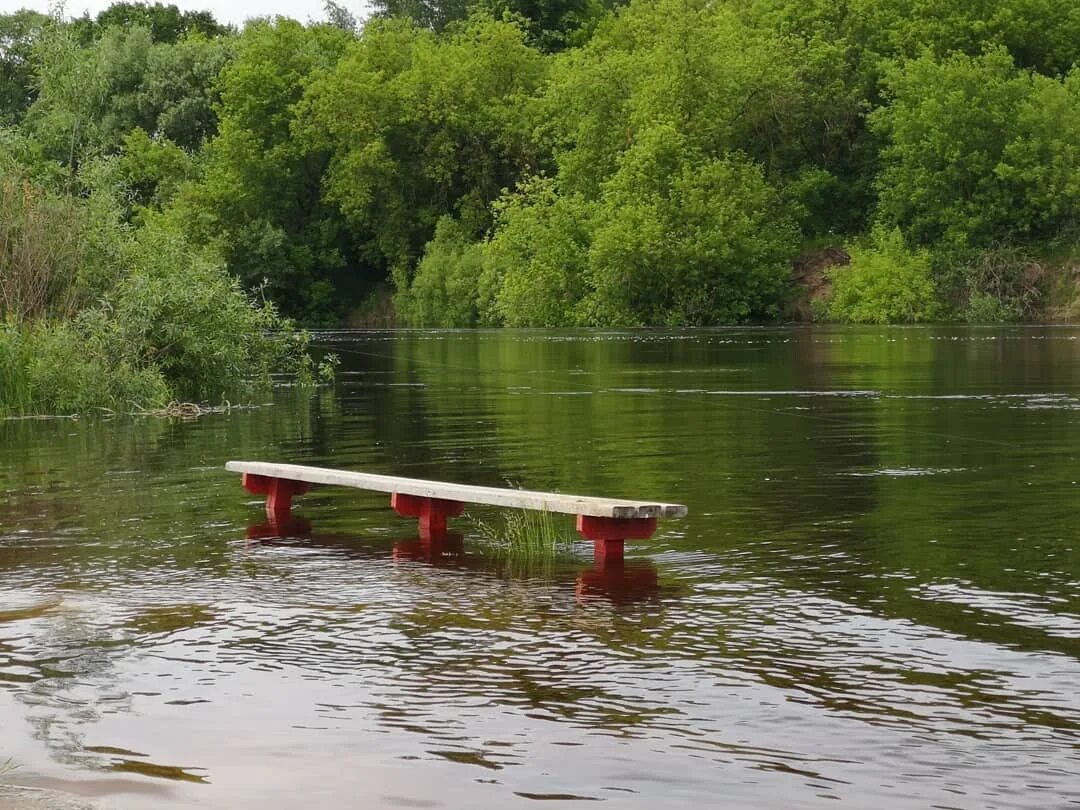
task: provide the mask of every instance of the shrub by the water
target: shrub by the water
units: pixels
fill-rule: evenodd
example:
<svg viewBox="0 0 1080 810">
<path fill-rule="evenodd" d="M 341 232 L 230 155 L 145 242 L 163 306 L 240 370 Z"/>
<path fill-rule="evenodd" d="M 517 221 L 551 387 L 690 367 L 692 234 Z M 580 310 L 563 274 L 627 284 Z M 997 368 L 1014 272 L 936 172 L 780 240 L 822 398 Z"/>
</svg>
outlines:
<svg viewBox="0 0 1080 810">
<path fill-rule="evenodd" d="M 158 407 L 175 398 L 209 399 L 241 394 L 268 380 L 270 372 L 305 369 L 305 345 L 267 302 L 251 300 L 234 277 L 158 219 L 139 229 L 121 225 L 102 199 L 76 197 L 49 191 L 17 175 L 0 181 L 0 310 L 0 411 L 68 413 L 98 408 L 129 411 Z"/>
<path fill-rule="evenodd" d="M 141 231 L 131 243 L 126 257 L 132 269 L 122 278 L 107 304 L 110 309 L 109 325 L 119 346 L 138 347 L 135 362 L 158 369 L 174 397 L 201 399 L 219 397 L 231 391 L 240 391 L 252 382 L 265 381 L 274 369 L 290 370 L 290 341 L 268 337 L 268 331 L 283 326 L 272 305 L 246 296 L 238 280 L 227 274 L 221 266 L 196 252 L 182 237 L 152 223 Z"/>
<path fill-rule="evenodd" d="M 827 273 L 832 285 L 831 294 L 825 305 L 827 318 L 835 321 L 857 323 L 915 323 L 933 320 L 938 310 L 929 252 L 923 249 L 911 250 L 905 244 L 899 229 L 888 230 L 880 226 L 874 230 L 870 244 L 849 247 L 850 265 L 831 268 Z"/>
<path fill-rule="evenodd" d="M 497 224 L 493 237 L 484 246 L 483 274 L 478 285 L 479 309 L 483 320 L 497 325 L 550 327 L 583 325 L 586 320 L 582 305 L 586 290 L 584 278 L 592 229 L 593 207 L 579 195 L 560 194 L 555 182 L 548 178 L 534 178 L 496 204 Z"/>
<path fill-rule="evenodd" d="M 94 195 L 81 199 L 48 191 L 17 169 L 3 165 L 4 155 L 0 155 L 0 245 L 0 318 L 35 319 L 47 316 L 67 317 L 102 294 L 109 286 L 115 266 L 115 249 L 119 241 L 118 226 L 112 219 L 107 202 Z"/>
<path fill-rule="evenodd" d="M 1040 262 L 1022 250 L 1014 248 L 999 248 L 984 252 L 968 264 L 963 271 L 965 286 L 964 292 L 966 300 L 962 314 L 965 320 L 974 323 L 990 323 L 1037 320 L 1045 297 L 1044 284 L 1045 268 Z"/>
</svg>

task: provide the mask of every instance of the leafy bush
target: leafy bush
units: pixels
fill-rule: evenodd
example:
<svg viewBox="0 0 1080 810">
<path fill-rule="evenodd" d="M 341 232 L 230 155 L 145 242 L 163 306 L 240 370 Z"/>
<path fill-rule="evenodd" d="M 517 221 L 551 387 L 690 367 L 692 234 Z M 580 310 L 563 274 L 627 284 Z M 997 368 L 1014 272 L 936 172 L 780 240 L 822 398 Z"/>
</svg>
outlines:
<svg viewBox="0 0 1080 810">
<path fill-rule="evenodd" d="M 410 287 L 398 295 L 395 300 L 398 312 L 413 326 L 452 328 L 471 327 L 478 323 L 478 286 L 482 270 L 483 252 L 481 244 L 470 239 L 468 231 L 458 221 L 444 216 L 437 225 L 434 239 L 428 244 Z"/>
<path fill-rule="evenodd" d="M 760 167 L 738 153 L 710 161 L 680 145 L 680 136 L 665 126 L 645 132 L 637 144 L 621 156 L 618 173 L 605 185 L 586 274 L 591 288 L 589 321 L 594 324 L 651 325 L 705 325 L 742 322 L 776 316 L 791 274 L 790 261 L 798 249 L 798 233 L 788 209 L 765 179 Z"/>
<path fill-rule="evenodd" d="M 590 202 L 580 193 L 562 194 L 556 181 L 538 177 L 501 201 L 495 232 L 485 249 L 481 292 L 493 290 L 495 316 L 509 326 L 619 325 L 624 326 L 691 325 L 743 322 L 773 316 L 785 294 L 799 235 L 786 206 L 766 180 L 760 167 L 738 153 L 710 161 L 697 154 L 672 127 L 656 126 L 619 157 L 617 173 L 603 185 L 598 201 Z"/>
<path fill-rule="evenodd" d="M 279 319 L 272 305 L 251 300 L 235 279 L 169 227 L 169 220 L 159 216 L 137 231 L 119 224 L 106 196 L 93 192 L 85 200 L 47 192 L 23 178 L 0 182 L 0 258 L 5 263 L 0 283 L 0 410 L 71 412 L 98 408 L 137 410 L 160 405 L 175 397 L 205 398 L 243 392 L 268 380 L 271 370 L 311 373 L 305 340 Z"/>
<path fill-rule="evenodd" d="M 98 408 L 131 411 L 163 404 L 174 398 L 173 392 L 160 369 L 150 364 L 139 363 L 135 357 L 136 351 L 119 343 L 109 329 L 109 322 L 102 311 L 92 310 L 85 313 L 73 323 L 39 323 L 29 328 L 26 337 L 31 354 L 26 373 L 31 405 L 29 409 L 37 412 L 60 413 L 82 412 Z"/>
<path fill-rule="evenodd" d="M 132 268 L 109 298 L 111 336 L 120 347 L 139 347 L 134 362 L 158 368 L 175 396 L 190 398 L 218 397 L 226 391 L 242 391 L 254 381 L 265 381 L 273 367 L 286 364 L 281 342 L 269 339 L 264 332 L 280 324 L 272 305 L 250 301 L 235 278 L 228 275 L 221 266 L 199 255 L 184 239 L 153 224 L 142 230 L 131 244 L 127 259 Z"/>
<path fill-rule="evenodd" d="M 832 268 L 826 272 L 833 287 L 825 305 L 827 318 L 837 321 L 856 323 L 913 323 L 933 320 L 938 311 L 931 269 L 931 256 L 927 250 L 909 250 L 899 229 L 889 230 L 879 226 L 873 232 L 869 246 L 849 246 L 850 265 Z"/>
<path fill-rule="evenodd" d="M 95 408 L 132 410 L 167 402 L 173 394 L 159 370 L 151 366 L 137 366 L 127 357 L 117 355 L 115 342 L 109 338 L 108 320 L 102 311 L 85 312 L 73 322 L 43 322 L 18 324 L 10 320 L 0 327 L 0 412 L 69 413 L 87 411 Z"/>
<path fill-rule="evenodd" d="M 479 308 L 483 322 L 505 324 L 509 326 L 536 326 L 551 327 L 579 325 L 583 315 L 580 308 L 586 290 L 584 277 L 592 226 L 593 208 L 579 195 L 561 195 L 553 179 L 535 178 L 522 186 L 517 193 L 506 197 L 496 205 L 497 226 L 494 235 L 484 248 L 484 265 L 479 287 Z"/>
</svg>

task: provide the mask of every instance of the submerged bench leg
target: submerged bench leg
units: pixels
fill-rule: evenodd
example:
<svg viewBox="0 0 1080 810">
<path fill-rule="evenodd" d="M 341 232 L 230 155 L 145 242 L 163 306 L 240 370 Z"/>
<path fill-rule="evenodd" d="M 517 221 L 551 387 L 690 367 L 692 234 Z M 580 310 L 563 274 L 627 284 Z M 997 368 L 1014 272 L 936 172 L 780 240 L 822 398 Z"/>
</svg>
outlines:
<svg viewBox="0 0 1080 810">
<path fill-rule="evenodd" d="M 391 497 L 391 506 L 399 516 L 418 517 L 418 530 L 421 538 L 441 537 L 446 534 L 448 517 L 460 516 L 465 508 L 463 503 L 455 501 L 393 493 Z"/>
<path fill-rule="evenodd" d="M 311 485 L 307 483 L 285 479 L 257 475 L 244 472 L 242 478 L 242 483 L 245 489 L 254 494 L 263 494 L 267 496 L 265 511 L 270 522 L 284 522 L 290 517 L 292 498 L 296 495 L 302 494 L 310 490 Z"/>
<path fill-rule="evenodd" d="M 577 530 L 583 537 L 594 541 L 594 556 L 597 562 L 611 563 L 621 561 L 624 555 L 624 541 L 631 539 L 647 539 L 656 531 L 657 518 L 640 518 L 624 519 L 577 515 Z"/>
</svg>

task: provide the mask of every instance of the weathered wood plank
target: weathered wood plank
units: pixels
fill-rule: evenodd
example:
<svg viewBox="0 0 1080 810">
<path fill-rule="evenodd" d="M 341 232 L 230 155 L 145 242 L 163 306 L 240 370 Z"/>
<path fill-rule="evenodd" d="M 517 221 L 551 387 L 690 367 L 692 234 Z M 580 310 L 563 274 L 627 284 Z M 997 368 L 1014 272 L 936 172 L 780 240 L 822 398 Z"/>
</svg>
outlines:
<svg viewBox="0 0 1080 810">
<path fill-rule="evenodd" d="M 300 465 L 245 461 L 229 461 L 225 467 L 229 471 L 324 485 L 336 485 L 389 493 L 398 493 L 420 497 L 504 507 L 623 519 L 659 517 L 684 517 L 688 508 L 680 504 L 662 503 L 571 495 L 566 494 L 469 485 Z"/>
</svg>

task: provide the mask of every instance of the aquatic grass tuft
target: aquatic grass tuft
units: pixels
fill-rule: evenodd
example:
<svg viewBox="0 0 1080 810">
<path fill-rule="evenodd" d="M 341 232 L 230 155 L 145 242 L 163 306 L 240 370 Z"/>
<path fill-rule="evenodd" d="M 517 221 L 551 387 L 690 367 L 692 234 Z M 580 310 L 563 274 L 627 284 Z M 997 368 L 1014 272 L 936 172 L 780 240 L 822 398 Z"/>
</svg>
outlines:
<svg viewBox="0 0 1080 810">
<path fill-rule="evenodd" d="M 568 516 L 544 510 L 503 510 L 500 523 L 492 524 L 477 518 L 471 519 L 474 529 L 484 541 L 484 551 L 493 556 L 524 560 L 554 559 L 559 556 L 569 554 L 572 550 L 571 529 Z"/>
<path fill-rule="evenodd" d="M 11 757 L 3 761 L 0 761 L 0 780 L 15 771 L 19 766 Z"/>
</svg>

